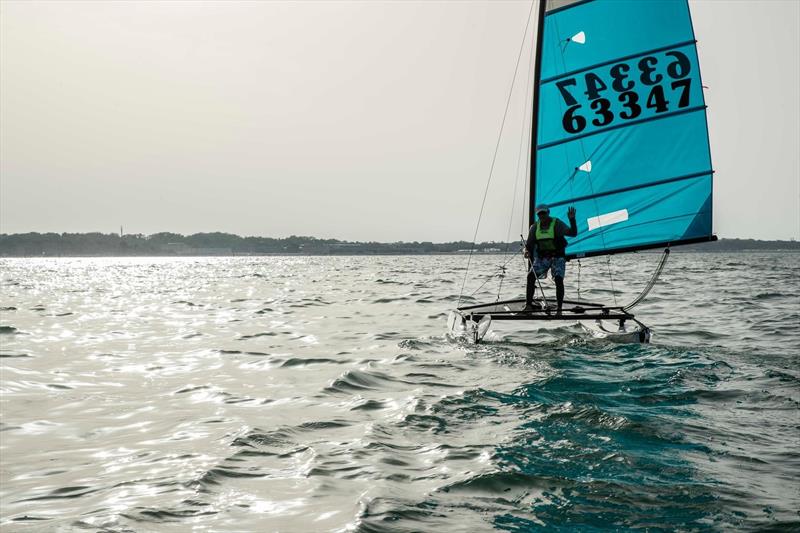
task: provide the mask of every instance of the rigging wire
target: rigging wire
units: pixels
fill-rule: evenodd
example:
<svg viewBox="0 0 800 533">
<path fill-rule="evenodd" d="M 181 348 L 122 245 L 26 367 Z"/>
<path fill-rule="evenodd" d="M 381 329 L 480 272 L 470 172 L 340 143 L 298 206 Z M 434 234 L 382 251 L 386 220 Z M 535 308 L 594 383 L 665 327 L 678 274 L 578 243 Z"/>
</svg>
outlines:
<svg viewBox="0 0 800 533">
<path fill-rule="evenodd" d="M 614 278 L 611 269 L 611 256 L 607 254 L 606 259 L 607 270 L 611 284 L 611 291 L 615 306 L 617 305 L 617 301 L 616 290 L 614 284 Z M 590 191 L 593 201 L 596 215 L 600 215 L 600 210 L 598 205 L 590 170 L 586 172 Z M 578 166 L 571 170 L 568 159 L 565 163 L 567 167 L 566 172 L 573 171 L 569 179 L 570 189 L 572 196 L 574 196 L 573 187 L 573 178 L 577 176 Z M 566 48 L 570 41 L 567 41 L 564 46 L 559 46 L 561 63 L 565 73 L 567 70 L 565 57 Z M 589 160 L 583 139 L 579 139 L 578 144 L 580 148 L 584 163 Z M 607 251 L 608 247 L 605 238 L 605 230 L 600 228 L 599 234 L 603 245 L 603 249 Z M 557 34 L 561 35 L 558 25 L 558 21 L 554 20 Z M 565 159 L 568 157 L 565 150 Z"/>
<path fill-rule="evenodd" d="M 532 133 L 531 126 L 527 121 L 523 120 L 521 125 L 522 129 L 520 136 L 520 144 L 518 150 L 514 187 L 511 199 L 511 208 L 509 218 L 504 255 L 505 262 L 503 268 L 508 262 L 507 258 L 510 241 L 510 235 L 514 219 L 514 204 L 517 197 L 517 191 L 520 178 L 520 163 L 525 153 L 525 175 L 527 175 L 530 167 L 530 158 L 526 150 L 524 150 L 525 146 L 529 145 L 530 137 Z M 528 71 L 523 111 L 523 116 L 528 116 L 528 104 L 533 102 L 530 98 L 530 93 L 533 82 L 530 73 L 533 62 L 534 47 L 532 45 L 528 59 Z M 500 300 L 505 276 L 501 276 L 498 288 L 496 301 Z M 524 197 L 521 212 L 521 216 L 524 225 L 525 212 L 524 211 Z M 526 136 L 526 128 L 529 135 Z M 531 111 L 531 121 L 533 118 Z"/>
<path fill-rule="evenodd" d="M 468 274 L 480 224 L 493 174 L 495 164 L 505 123 L 508 113 L 519 66 L 523 51 L 528 28 L 530 24 L 531 15 L 533 11 L 534 2 L 532 0 L 525 27 L 522 40 L 519 51 L 503 116 L 492 160 L 477 222 L 469 254 L 463 282 L 457 304 L 457 308 L 461 301 Z"/>
<path fill-rule="evenodd" d="M 664 251 L 659 263 L 649 282 L 635 299 L 621 309 L 627 312 L 646 298 L 650 291 L 654 286 L 661 273 L 663 270 L 670 253 L 670 249 L 666 248 Z"/>
<path fill-rule="evenodd" d="M 494 274 L 488 275 L 483 283 L 468 296 L 472 297 L 490 281 L 496 277 L 499 277 L 501 281 L 501 286 L 507 271 L 507 266 L 515 256 L 517 254 L 510 254 L 505 257 L 504 262 L 500 265 L 498 265 L 498 272 Z"/>
<path fill-rule="evenodd" d="M 498 266 L 498 272 L 487 276 L 483 283 L 470 294 L 469 297 L 472 297 L 476 294 L 490 281 L 496 277 L 500 278 L 502 284 L 502 280 L 505 276 L 508 261 L 505 263 Z"/>
<path fill-rule="evenodd" d="M 614 285 L 614 280 L 613 273 L 611 269 L 611 256 L 607 254 L 606 259 L 606 264 L 611 284 L 612 298 L 613 296 L 615 306 L 618 304 L 617 300 L 616 291 Z M 604 246 L 605 248 L 605 241 L 603 237 Z M 603 235 L 601 232 L 601 238 Z"/>
</svg>

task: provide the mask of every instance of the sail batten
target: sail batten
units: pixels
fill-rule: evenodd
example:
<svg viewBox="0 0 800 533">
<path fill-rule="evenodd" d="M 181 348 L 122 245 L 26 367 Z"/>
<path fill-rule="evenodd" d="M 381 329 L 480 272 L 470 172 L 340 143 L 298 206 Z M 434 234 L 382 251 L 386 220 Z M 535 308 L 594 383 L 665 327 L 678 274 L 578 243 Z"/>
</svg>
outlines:
<svg viewBox="0 0 800 533">
<path fill-rule="evenodd" d="M 537 54 L 532 177 L 530 205 L 549 204 L 558 218 L 565 219 L 567 206 L 577 207 L 579 236 L 568 241 L 567 256 L 599 255 L 650 248 L 659 243 L 676 243 L 712 240 L 712 175 L 705 103 L 694 34 L 687 0 L 650 0 L 641 3 L 622 0 L 545 0 Z"/>
<path fill-rule="evenodd" d="M 595 199 L 600 197 L 628 192 L 656 185 L 672 183 L 689 179 L 707 176 L 713 174 L 714 170 L 707 172 L 702 172 L 684 175 L 638 185 L 616 190 L 604 192 L 586 196 L 566 199 L 548 204 L 550 208 L 558 207 L 567 205 L 571 203 Z"/>
</svg>

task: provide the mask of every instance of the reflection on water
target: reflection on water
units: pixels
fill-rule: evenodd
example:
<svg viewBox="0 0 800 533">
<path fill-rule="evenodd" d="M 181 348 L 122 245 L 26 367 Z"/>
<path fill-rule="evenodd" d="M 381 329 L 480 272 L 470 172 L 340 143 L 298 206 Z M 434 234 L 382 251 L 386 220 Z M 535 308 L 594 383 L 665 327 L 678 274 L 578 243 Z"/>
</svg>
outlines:
<svg viewBox="0 0 800 533">
<path fill-rule="evenodd" d="M 654 331 L 653 345 L 615 345 L 587 339 L 580 327 L 498 326 L 485 344 L 472 345 L 445 336 L 446 315 L 457 299 L 466 259 L 462 256 L 71 259 L 0 259 L 0 413 L 0 524 L 3 529 L 39 531 L 77 528 L 144 531 L 346 531 L 464 531 L 615 528 L 709 529 L 798 528 L 800 373 L 795 349 L 800 339 L 800 285 L 795 254 L 673 254 L 661 281 L 637 312 Z M 628 302 L 647 281 L 658 255 L 642 254 L 615 259 L 613 284 L 603 261 L 570 266 L 567 295 Z M 496 270 L 497 258 L 479 257 L 473 289 Z M 521 271 L 503 283 L 503 297 L 515 297 L 524 289 Z M 474 299 L 495 299 L 498 285 L 489 283 Z M 771 264 L 754 277 L 752 264 Z"/>
</svg>

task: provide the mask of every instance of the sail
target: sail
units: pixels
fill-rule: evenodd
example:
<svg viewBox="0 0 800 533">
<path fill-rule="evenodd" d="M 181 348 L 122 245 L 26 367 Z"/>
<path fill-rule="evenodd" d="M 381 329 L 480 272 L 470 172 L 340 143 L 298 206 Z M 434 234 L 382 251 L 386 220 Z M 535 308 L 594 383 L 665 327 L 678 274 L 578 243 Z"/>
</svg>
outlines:
<svg viewBox="0 0 800 533">
<path fill-rule="evenodd" d="M 544 0 L 537 64 L 537 91 L 534 116 L 535 146 L 533 152 L 531 206 L 545 203 L 551 207 L 551 213 L 565 221 L 567 206 L 576 206 L 579 236 L 569 239 L 568 257 L 590 256 L 712 239 L 712 171 L 704 98 L 693 29 L 687 0 Z"/>
</svg>

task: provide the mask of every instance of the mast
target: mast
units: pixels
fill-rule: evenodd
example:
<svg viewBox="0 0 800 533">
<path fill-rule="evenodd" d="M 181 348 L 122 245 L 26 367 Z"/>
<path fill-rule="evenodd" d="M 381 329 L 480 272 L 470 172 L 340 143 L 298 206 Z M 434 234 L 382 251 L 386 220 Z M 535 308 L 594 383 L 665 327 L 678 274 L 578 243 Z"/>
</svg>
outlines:
<svg viewBox="0 0 800 533">
<path fill-rule="evenodd" d="M 543 41 L 545 14 L 548 0 L 539 0 L 539 8 L 536 29 L 537 33 L 536 40 L 534 72 L 534 79 L 532 117 L 531 150 L 530 168 L 529 207 L 528 228 L 535 223 L 535 198 L 536 170 L 536 151 L 538 131 L 539 97 L 541 74 L 542 41 Z"/>
</svg>

